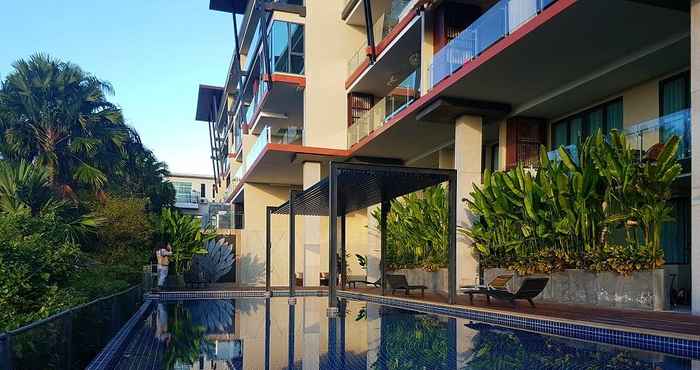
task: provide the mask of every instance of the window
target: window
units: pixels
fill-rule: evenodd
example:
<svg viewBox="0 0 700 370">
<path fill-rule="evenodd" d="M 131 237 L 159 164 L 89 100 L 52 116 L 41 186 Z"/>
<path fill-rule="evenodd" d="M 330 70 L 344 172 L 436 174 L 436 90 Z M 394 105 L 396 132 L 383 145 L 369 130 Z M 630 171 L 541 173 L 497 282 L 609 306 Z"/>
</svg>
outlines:
<svg viewBox="0 0 700 370">
<path fill-rule="evenodd" d="M 280 72 L 300 75 L 304 73 L 304 26 L 294 23 L 279 21 L 274 21 L 270 33 L 270 55 L 273 72 Z"/>
<path fill-rule="evenodd" d="M 561 146 L 575 145 L 583 141 L 589 136 L 593 135 L 597 130 L 601 130 L 604 134 L 608 134 L 613 129 L 621 130 L 623 125 L 623 103 L 621 98 L 619 98 L 592 108 L 552 124 L 551 135 L 551 146 L 553 150 Z"/>
<path fill-rule="evenodd" d="M 202 197 L 206 197 L 206 186 L 205 184 L 201 184 L 200 187 L 200 196 Z"/>
<path fill-rule="evenodd" d="M 659 82 L 660 86 L 659 90 L 660 96 L 660 136 L 661 142 L 665 142 L 675 135 L 681 139 L 679 144 L 678 155 L 680 159 L 690 155 L 690 123 L 688 120 L 689 115 L 673 114 L 690 108 L 690 89 L 689 76 L 688 71 Z"/>
<path fill-rule="evenodd" d="M 374 99 L 373 95 L 369 94 L 355 93 L 350 93 L 348 96 L 349 103 L 348 106 L 349 109 L 348 126 L 350 126 L 356 122 L 365 112 L 369 111 L 373 105 Z"/>
<path fill-rule="evenodd" d="M 192 183 L 188 182 L 174 181 L 173 184 L 176 193 L 175 198 L 176 203 L 192 203 Z"/>
</svg>

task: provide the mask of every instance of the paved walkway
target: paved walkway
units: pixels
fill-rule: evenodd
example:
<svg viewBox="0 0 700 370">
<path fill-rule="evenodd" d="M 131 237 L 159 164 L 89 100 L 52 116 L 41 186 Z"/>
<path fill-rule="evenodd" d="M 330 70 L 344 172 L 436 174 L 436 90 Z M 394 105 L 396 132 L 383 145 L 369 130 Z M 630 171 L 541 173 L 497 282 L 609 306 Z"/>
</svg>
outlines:
<svg viewBox="0 0 700 370">
<path fill-rule="evenodd" d="M 474 301 L 471 305 L 467 296 L 458 295 L 456 305 L 479 307 L 524 314 L 537 315 L 560 319 L 584 321 L 602 324 L 613 325 L 691 335 L 700 335 L 700 316 L 685 313 L 667 312 L 657 312 L 623 309 L 611 309 L 588 306 L 550 303 L 536 303 L 537 307 L 532 307 L 525 301 L 518 301 L 514 307 L 506 302 L 501 302 L 494 300 L 489 305 L 483 296 L 474 297 Z M 446 303 L 448 298 L 444 295 L 427 292 L 423 298 L 419 292 L 413 292 L 408 296 L 397 292 L 395 298 L 406 298 L 429 302 Z M 381 295 L 381 288 L 354 288 L 346 291 Z M 392 295 L 389 291 L 386 295 Z"/>
</svg>

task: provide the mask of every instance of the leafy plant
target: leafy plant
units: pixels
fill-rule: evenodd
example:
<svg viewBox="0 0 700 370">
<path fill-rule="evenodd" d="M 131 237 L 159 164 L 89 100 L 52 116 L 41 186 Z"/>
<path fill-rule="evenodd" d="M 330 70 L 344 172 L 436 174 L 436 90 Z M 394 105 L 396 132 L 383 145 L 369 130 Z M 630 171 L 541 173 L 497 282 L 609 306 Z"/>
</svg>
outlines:
<svg viewBox="0 0 700 370">
<path fill-rule="evenodd" d="M 640 161 L 627 144 L 623 133 L 613 131 L 607 139 L 600 131 L 579 145 L 574 154 L 567 152 L 562 146 L 558 150 L 560 160 L 549 160 L 544 146 L 540 151 L 540 167 L 534 175 L 519 165 L 508 172 L 484 173 L 482 186 L 475 186 L 466 202 L 469 209 L 479 217 L 471 228 L 458 230 L 474 241 L 475 253 L 483 267 L 505 267 L 523 274 L 546 273 L 571 268 L 628 273 L 639 270 L 656 268 L 663 265 L 663 250 L 661 246 L 661 224 L 670 221 L 671 208 L 668 202 L 671 195 L 670 186 L 681 171 L 675 155 L 678 148 L 678 138 L 674 137 Z"/>
<path fill-rule="evenodd" d="M 206 244 L 207 253 L 203 255 L 195 255 L 193 261 L 193 270 L 197 273 L 203 273 L 208 282 L 216 282 L 231 271 L 235 258 L 233 248 L 223 238 L 218 240 L 209 240 Z"/>
<path fill-rule="evenodd" d="M 159 232 L 166 241 L 172 245 L 172 259 L 175 266 L 175 271 L 178 276 L 191 269 L 191 264 L 192 260 L 195 255 L 206 255 L 208 252 L 204 244 L 216 237 L 215 232 L 209 227 L 202 229 L 200 220 L 192 216 L 187 215 L 168 209 L 163 209 L 160 216 Z"/>
<path fill-rule="evenodd" d="M 441 186 L 434 186 L 419 192 L 410 194 L 391 202 L 391 209 L 387 216 L 387 252 L 386 261 L 388 268 L 393 269 L 420 267 L 430 271 L 434 271 L 442 267 L 446 267 L 448 263 L 448 202 L 446 190 Z M 381 218 L 380 211 L 376 210 L 371 214 L 378 222 Z"/>
</svg>

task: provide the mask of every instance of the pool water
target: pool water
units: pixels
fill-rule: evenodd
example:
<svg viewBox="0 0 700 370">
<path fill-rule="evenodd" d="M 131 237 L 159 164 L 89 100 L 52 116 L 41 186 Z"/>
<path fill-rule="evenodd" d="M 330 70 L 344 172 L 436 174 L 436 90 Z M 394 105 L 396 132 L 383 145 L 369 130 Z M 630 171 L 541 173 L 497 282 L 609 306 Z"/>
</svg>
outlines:
<svg viewBox="0 0 700 370">
<path fill-rule="evenodd" d="M 414 369 L 420 370 L 457 369 L 695 369 L 700 363 L 679 357 L 545 335 L 467 320 L 403 310 L 360 301 L 341 300 L 340 315 L 332 320 L 326 316 L 327 297 L 298 297 L 295 304 L 290 305 L 286 297 L 269 299 L 243 298 L 232 300 L 198 300 L 156 303 L 135 329 L 118 358 L 115 369 L 257 369 L 370 369 L 383 370 Z"/>
</svg>

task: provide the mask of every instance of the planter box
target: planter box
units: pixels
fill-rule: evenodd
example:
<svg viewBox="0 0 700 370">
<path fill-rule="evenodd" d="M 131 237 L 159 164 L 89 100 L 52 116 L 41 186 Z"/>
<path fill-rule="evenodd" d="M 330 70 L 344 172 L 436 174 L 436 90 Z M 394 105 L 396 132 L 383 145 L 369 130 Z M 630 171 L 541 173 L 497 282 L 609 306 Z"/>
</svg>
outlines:
<svg viewBox="0 0 700 370">
<path fill-rule="evenodd" d="M 425 285 L 429 291 L 439 292 L 447 294 L 448 288 L 448 272 L 446 268 L 440 269 L 434 272 L 424 270 L 424 269 L 416 268 L 418 269 L 402 269 L 391 271 L 387 271 L 387 274 L 405 275 L 409 284 L 412 285 Z"/>
<path fill-rule="evenodd" d="M 589 305 L 612 308 L 640 309 L 658 311 L 667 309 L 669 288 L 667 286 L 664 269 L 640 271 L 627 276 L 612 272 L 595 273 L 571 269 L 549 275 L 535 275 L 531 277 L 548 277 L 550 280 L 545 290 L 534 300 L 546 302 Z M 520 286 L 525 276 L 502 269 L 495 268 L 484 270 L 484 282 L 488 283 L 499 274 L 512 274 L 513 278 L 508 284 L 509 291 L 515 292 Z"/>
</svg>

